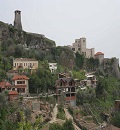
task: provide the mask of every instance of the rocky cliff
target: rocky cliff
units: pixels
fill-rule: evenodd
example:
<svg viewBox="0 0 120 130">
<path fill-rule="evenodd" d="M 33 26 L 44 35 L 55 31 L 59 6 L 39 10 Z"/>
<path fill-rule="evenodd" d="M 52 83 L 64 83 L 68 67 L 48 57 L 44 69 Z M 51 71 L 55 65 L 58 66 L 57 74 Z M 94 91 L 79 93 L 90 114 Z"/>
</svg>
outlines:
<svg viewBox="0 0 120 130">
<path fill-rule="evenodd" d="M 56 46 L 55 41 L 51 40 L 47 38 L 43 35 L 40 34 L 30 33 L 23 31 L 15 29 L 14 26 L 0 22 L 0 35 L 1 43 L 7 41 L 8 39 L 12 39 L 15 44 L 20 44 L 28 48 L 37 48 L 44 49 L 51 48 Z"/>
<path fill-rule="evenodd" d="M 22 57 L 31 58 L 35 58 L 38 60 L 48 60 L 48 62 L 56 62 L 63 66 L 70 68 L 73 68 L 74 66 L 74 55 L 72 51 L 69 48 L 65 47 L 56 47 L 55 41 L 51 40 L 50 39 L 45 37 L 44 35 L 40 34 L 26 32 L 21 30 L 17 30 L 14 26 L 1 22 L 0 23 L 0 45 L 1 55 L 4 55 L 5 57 L 9 57 L 11 56 L 17 58 Z"/>
</svg>

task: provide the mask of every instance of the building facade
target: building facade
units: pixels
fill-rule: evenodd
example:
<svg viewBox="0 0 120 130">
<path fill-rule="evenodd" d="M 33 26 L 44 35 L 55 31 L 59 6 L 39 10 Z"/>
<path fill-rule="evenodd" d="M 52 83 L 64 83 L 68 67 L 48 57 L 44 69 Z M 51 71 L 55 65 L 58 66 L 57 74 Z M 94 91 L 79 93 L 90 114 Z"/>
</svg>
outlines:
<svg viewBox="0 0 120 130">
<path fill-rule="evenodd" d="M 27 76 L 23 75 L 15 75 L 12 79 L 12 84 L 14 85 L 15 91 L 16 91 L 21 95 L 28 95 L 29 93 L 29 89 L 28 82 L 29 78 Z"/>
<path fill-rule="evenodd" d="M 97 80 L 95 75 L 90 75 L 92 74 L 88 75 L 90 74 L 86 75 L 86 79 L 80 81 L 82 82 L 80 83 L 82 87 L 87 87 L 88 86 L 94 88 L 98 87 L 97 86 Z"/>
<path fill-rule="evenodd" d="M 76 52 L 80 52 L 82 54 L 87 58 L 94 57 L 94 50 L 95 52 L 94 48 L 89 49 L 87 48 L 86 47 L 86 38 L 82 38 L 78 39 L 75 39 L 75 43 L 72 44 L 72 46 L 70 45 L 67 46 L 72 49 L 72 51 L 76 53 Z"/>
<path fill-rule="evenodd" d="M 37 70 L 38 68 L 38 61 L 35 59 L 21 58 L 17 58 L 13 60 L 13 70 L 17 70 L 21 68 L 21 69 L 25 70 L 26 69 Z"/>
<path fill-rule="evenodd" d="M 49 68 L 51 72 L 51 73 L 55 73 L 57 69 L 57 63 L 49 63 Z"/>
<path fill-rule="evenodd" d="M 1 92 L 5 90 L 11 90 L 12 89 L 12 85 L 7 81 L 3 81 L 1 82 L 0 83 L 0 92 Z"/>
<path fill-rule="evenodd" d="M 71 78 L 59 78 L 56 82 L 55 89 L 56 87 L 56 93 L 58 101 L 58 102 L 62 102 L 67 105 L 76 106 L 76 85 L 75 81 Z"/>
</svg>

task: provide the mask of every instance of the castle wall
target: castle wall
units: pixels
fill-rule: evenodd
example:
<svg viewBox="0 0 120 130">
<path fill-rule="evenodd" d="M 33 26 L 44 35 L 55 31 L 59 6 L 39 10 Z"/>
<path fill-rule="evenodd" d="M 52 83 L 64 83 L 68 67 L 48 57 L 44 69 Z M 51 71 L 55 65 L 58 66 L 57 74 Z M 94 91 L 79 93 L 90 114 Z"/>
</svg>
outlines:
<svg viewBox="0 0 120 130">
<path fill-rule="evenodd" d="M 92 49 L 86 49 L 86 56 L 87 58 L 94 57 L 94 48 L 90 48 Z"/>
</svg>

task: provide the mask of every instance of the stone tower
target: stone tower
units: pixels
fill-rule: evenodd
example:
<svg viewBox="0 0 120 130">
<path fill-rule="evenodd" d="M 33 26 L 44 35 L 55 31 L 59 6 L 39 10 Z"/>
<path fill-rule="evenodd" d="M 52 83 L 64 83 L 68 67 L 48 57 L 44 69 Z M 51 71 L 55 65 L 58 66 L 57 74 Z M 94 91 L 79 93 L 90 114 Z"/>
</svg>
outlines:
<svg viewBox="0 0 120 130">
<path fill-rule="evenodd" d="M 16 9 L 15 14 L 14 27 L 19 30 L 22 30 L 21 17 L 21 11 L 17 10 Z"/>
</svg>

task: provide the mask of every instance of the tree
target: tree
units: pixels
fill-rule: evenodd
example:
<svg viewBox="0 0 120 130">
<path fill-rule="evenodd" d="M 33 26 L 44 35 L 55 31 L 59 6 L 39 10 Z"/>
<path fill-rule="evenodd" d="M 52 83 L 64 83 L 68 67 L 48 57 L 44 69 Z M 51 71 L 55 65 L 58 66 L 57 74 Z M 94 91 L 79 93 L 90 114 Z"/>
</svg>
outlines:
<svg viewBox="0 0 120 130">
<path fill-rule="evenodd" d="M 120 112 L 116 112 L 112 115 L 114 116 L 111 118 L 111 123 L 115 126 L 120 128 Z"/>
<path fill-rule="evenodd" d="M 80 54 L 79 55 L 79 51 L 78 53 L 77 51 L 75 60 L 76 66 L 78 69 L 82 69 L 83 67 L 85 58 L 84 55 Z"/>
</svg>

